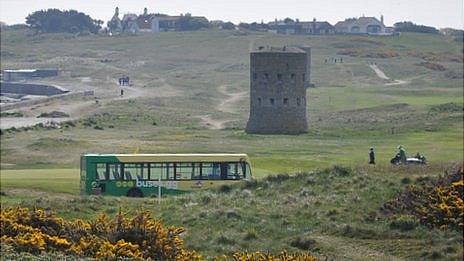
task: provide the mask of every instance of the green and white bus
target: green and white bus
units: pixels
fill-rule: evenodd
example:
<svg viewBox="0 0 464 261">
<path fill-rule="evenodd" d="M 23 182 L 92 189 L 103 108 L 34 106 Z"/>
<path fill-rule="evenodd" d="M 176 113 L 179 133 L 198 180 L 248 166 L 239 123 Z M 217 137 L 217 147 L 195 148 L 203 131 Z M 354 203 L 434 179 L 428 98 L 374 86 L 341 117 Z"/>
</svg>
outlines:
<svg viewBox="0 0 464 261">
<path fill-rule="evenodd" d="M 244 180 L 252 179 L 250 160 L 246 154 L 86 154 L 81 156 L 80 173 L 81 195 L 104 195 L 138 197 L 157 196 L 159 192 L 159 186 L 161 195 L 172 194 L 178 194 L 201 189 L 216 187 L 225 184 L 229 184 Z"/>
</svg>

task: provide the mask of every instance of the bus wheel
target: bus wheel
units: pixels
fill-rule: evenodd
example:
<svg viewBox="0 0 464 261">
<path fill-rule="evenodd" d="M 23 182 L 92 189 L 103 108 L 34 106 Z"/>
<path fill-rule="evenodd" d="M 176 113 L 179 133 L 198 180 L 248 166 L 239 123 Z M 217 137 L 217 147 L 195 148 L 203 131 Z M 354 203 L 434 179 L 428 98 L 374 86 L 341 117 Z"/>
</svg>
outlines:
<svg viewBox="0 0 464 261">
<path fill-rule="evenodd" d="M 143 193 L 142 192 L 139 188 L 131 188 L 127 193 L 127 197 L 143 197 Z"/>
</svg>

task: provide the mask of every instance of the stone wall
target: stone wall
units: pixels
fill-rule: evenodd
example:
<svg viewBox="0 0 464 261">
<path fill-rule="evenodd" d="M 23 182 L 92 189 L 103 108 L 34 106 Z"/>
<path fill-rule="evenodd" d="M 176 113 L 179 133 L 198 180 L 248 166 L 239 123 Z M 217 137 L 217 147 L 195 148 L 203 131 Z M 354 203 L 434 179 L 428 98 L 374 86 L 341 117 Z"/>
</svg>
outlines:
<svg viewBox="0 0 464 261">
<path fill-rule="evenodd" d="M 250 54 L 250 117 L 246 129 L 246 133 L 271 134 L 297 134 L 307 132 L 308 127 L 306 116 L 306 91 L 305 82 L 309 81 L 307 73 L 308 55 L 306 52 L 298 48 L 284 48 L 279 49 L 273 48 L 263 48 Z"/>
</svg>

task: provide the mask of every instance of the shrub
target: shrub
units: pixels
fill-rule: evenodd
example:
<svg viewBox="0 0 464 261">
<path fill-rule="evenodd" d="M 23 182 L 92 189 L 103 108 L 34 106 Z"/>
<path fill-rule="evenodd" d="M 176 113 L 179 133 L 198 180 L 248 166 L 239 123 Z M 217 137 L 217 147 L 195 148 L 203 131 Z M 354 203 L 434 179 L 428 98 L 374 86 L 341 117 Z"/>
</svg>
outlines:
<svg viewBox="0 0 464 261">
<path fill-rule="evenodd" d="M 351 175 L 352 171 L 350 168 L 343 167 L 341 166 L 336 165 L 332 167 L 332 169 L 328 172 L 330 173 L 337 176 L 347 176 Z"/>
<path fill-rule="evenodd" d="M 236 241 L 232 238 L 230 238 L 225 235 L 223 235 L 221 234 L 217 239 L 217 243 L 223 245 L 232 245 L 236 243 Z"/>
<path fill-rule="evenodd" d="M 436 71 L 445 71 L 446 69 L 443 65 L 435 63 L 429 62 L 422 62 L 415 65 L 426 67 L 424 68 L 427 68 Z"/>
<path fill-rule="evenodd" d="M 343 229 L 342 231 L 342 235 L 348 237 L 352 238 L 367 239 L 378 239 L 379 237 L 378 233 L 375 231 L 371 229 L 367 228 L 354 227 L 354 226 L 346 225 Z"/>
<path fill-rule="evenodd" d="M 62 252 L 82 257 L 89 257 L 101 259 L 137 259 L 172 260 L 202 260 L 201 256 L 194 251 L 189 251 L 183 248 L 183 241 L 179 235 L 185 231 L 182 227 L 171 227 L 165 228 L 161 222 L 152 218 L 150 212 L 139 212 L 132 218 L 127 218 L 120 212 L 114 219 L 110 219 L 106 214 L 102 214 L 91 222 L 80 220 L 66 221 L 42 209 L 30 210 L 26 208 L 9 208 L 1 211 L 0 218 L 0 225 L 2 233 L 1 243 L 13 246 L 16 251 L 23 251 L 32 253 L 49 252 Z"/>
<path fill-rule="evenodd" d="M 290 246 L 298 248 L 302 250 L 310 250 L 314 248 L 316 243 L 316 241 L 315 240 L 308 237 L 303 237 L 299 236 L 295 238 L 290 242 Z"/>
<path fill-rule="evenodd" d="M 265 178 L 266 181 L 274 183 L 280 183 L 289 179 L 291 177 L 287 174 L 278 174 L 276 175 L 271 175 Z"/>
<path fill-rule="evenodd" d="M 281 261 L 288 260 L 310 261 L 312 261 L 317 260 L 311 254 L 307 253 L 288 254 L 286 251 L 283 252 L 277 255 L 273 255 L 269 253 L 265 254 L 260 252 L 254 252 L 250 253 L 246 252 L 242 252 L 234 253 L 233 256 L 233 260 L 241 260 L 239 261 L 246 260 L 254 261 L 261 260 L 283 260 Z"/>
<path fill-rule="evenodd" d="M 258 187 L 258 181 L 255 179 L 251 179 L 253 180 L 246 180 L 246 181 L 242 183 L 242 188 L 247 189 L 254 189 Z"/>
<path fill-rule="evenodd" d="M 229 185 L 223 184 L 225 185 L 221 185 L 219 188 L 219 192 L 224 193 L 229 193 L 232 189 L 233 188 Z"/>
<path fill-rule="evenodd" d="M 403 184 L 410 184 L 411 183 L 411 179 L 407 177 L 406 177 L 402 179 L 401 182 Z"/>
<path fill-rule="evenodd" d="M 435 180 L 425 179 L 421 179 L 418 185 L 408 185 L 404 191 L 400 192 L 397 197 L 385 203 L 380 210 L 386 215 L 393 216 L 394 222 L 396 219 L 394 215 L 411 215 L 418 219 L 420 223 L 429 227 L 437 227 L 443 229 L 451 229 L 462 230 L 464 227 L 463 217 L 464 219 L 464 177 L 463 168 L 462 166 L 453 174 L 448 174 Z"/>
<path fill-rule="evenodd" d="M 53 112 L 45 113 L 45 112 L 40 114 L 37 118 L 56 118 L 69 117 L 70 115 L 64 112 L 58 111 L 51 111 Z"/>
<path fill-rule="evenodd" d="M 258 234 L 257 231 L 253 228 L 249 229 L 248 229 L 244 237 L 245 240 L 251 240 L 256 239 L 258 238 Z"/>
<path fill-rule="evenodd" d="M 0 115 L 0 117 L 24 117 L 24 114 L 21 112 L 1 112 Z"/>
<path fill-rule="evenodd" d="M 446 103 L 444 104 L 434 105 L 430 107 L 430 111 L 433 112 L 462 112 L 464 111 L 464 107 L 455 103 Z"/>
<path fill-rule="evenodd" d="M 395 229 L 401 230 L 402 231 L 406 231 L 413 230 L 418 224 L 418 220 L 412 215 L 398 215 L 400 216 L 396 216 L 390 223 L 390 228 Z"/>
</svg>

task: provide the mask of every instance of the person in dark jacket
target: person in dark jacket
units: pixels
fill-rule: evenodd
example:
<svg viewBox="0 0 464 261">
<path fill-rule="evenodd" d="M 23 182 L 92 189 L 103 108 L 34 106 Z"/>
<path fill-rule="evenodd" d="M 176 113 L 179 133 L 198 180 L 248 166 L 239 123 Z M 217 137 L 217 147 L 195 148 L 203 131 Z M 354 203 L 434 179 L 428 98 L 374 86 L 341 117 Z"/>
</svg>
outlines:
<svg viewBox="0 0 464 261">
<path fill-rule="evenodd" d="M 399 152 L 398 152 L 399 154 L 401 163 L 404 163 L 402 164 L 406 163 L 407 160 L 406 151 L 402 145 L 400 145 L 399 147 L 398 145 Z"/>
<path fill-rule="evenodd" d="M 369 164 L 371 164 L 375 165 L 375 155 L 374 148 L 371 147 L 369 151 Z"/>
</svg>

